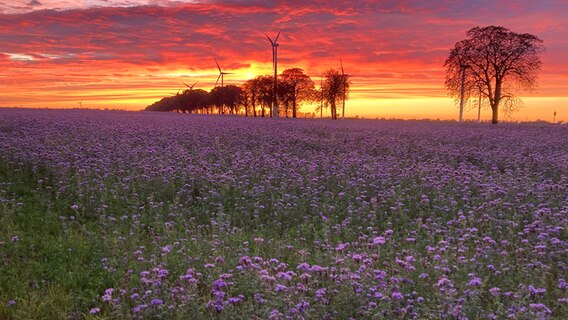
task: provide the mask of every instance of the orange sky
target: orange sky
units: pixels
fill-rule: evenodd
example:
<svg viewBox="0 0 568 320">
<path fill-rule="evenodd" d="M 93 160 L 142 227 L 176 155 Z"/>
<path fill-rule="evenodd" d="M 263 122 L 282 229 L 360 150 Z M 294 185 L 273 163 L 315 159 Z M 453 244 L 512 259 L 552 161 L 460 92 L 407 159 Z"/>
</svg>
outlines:
<svg viewBox="0 0 568 320">
<path fill-rule="evenodd" d="M 557 110 L 557 120 L 568 121 L 568 23 L 564 15 L 568 10 L 568 1 L 552 0 L 534 1 L 530 0 L 428 1 L 411 0 L 397 1 L 335 1 L 313 0 L 270 1 L 250 0 L 239 1 L 99 0 L 72 1 L 58 0 L 0 1 L 0 106 L 116 108 L 139 110 L 164 96 L 176 94 L 182 82 L 198 82 L 197 88 L 211 90 L 218 74 L 212 55 L 216 56 L 224 71 L 236 73 L 225 77 L 225 83 L 239 84 L 246 79 L 271 72 L 271 49 L 264 33 L 274 34 L 280 29 L 279 68 L 301 67 L 318 83 L 321 72 L 331 67 L 338 68 L 341 55 L 347 72 L 352 76 L 352 93 L 347 105 L 346 116 L 456 119 L 458 110 L 445 92 L 443 63 L 454 43 L 464 38 L 467 30 L 475 26 L 502 25 L 516 32 L 528 32 L 543 38 L 547 51 L 542 57 L 544 64 L 537 91 L 530 93 L 520 92 L 525 106 L 509 119 L 516 120 L 551 120 Z M 476 119 L 478 111 L 470 110 L 465 112 L 465 119 Z M 482 109 L 482 118 L 487 119 L 490 111 Z M 306 106 L 301 111 L 311 111 L 312 107 Z"/>
</svg>

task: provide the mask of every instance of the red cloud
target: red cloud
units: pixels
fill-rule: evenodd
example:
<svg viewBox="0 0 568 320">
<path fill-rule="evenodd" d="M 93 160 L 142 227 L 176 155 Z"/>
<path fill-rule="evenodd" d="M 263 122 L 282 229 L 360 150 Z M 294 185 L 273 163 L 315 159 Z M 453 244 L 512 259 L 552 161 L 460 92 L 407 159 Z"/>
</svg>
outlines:
<svg viewBox="0 0 568 320">
<path fill-rule="evenodd" d="M 494 12 L 464 0 L 450 6 L 438 1 L 407 0 L 403 1 L 334 1 L 332 6 L 327 0 L 292 0 L 288 1 L 213 1 L 176 6 L 148 6 L 125 8 L 96 8 L 61 11 L 37 11 L 25 14 L 0 15 L 0 53 L 0 77 L 13 79 L 6 89 L 14 94 L 2 99 L 9 99 L 22 90 L 35 90 L 38 101 L 45 94 L 72 95 L 80 91 L 91 92 L 104 88 L 154 92 L 157 97 L 178 84 L 182 74 L 201 79 L 199 84 L 206 88 L 214 83 L 217 73 L 212 57 L 216 56 L 226 70 L 242 70 L 228 80 L 237 82 L 245 77 L 243 70 L 250 68 L 253 73 L 270 73 L 271 49 L 263 34 L 282 30 L 279 55 L 281 68 L 301 67 L 316 78 L 325 68 L 338 67 L 340 55 L 349 73 L 355 76 L 352 97 L 356 99 L 358 90 L 367 94 L 372 87 L 389 88 L 407 96 L 412 94 L 404 88 L 411 86 L 420 97 L 433 88 L 443 88 L 443 62 L 454 43 L 465 37 L 465 31 L 474 26 L 501 23 L 515 31 L 536 33 L 544 39 L 548 49 L 540 93 L 559 96 L 558 84 L 553 91 L 546 91 L 547 73 L 552 75 L 556 84 L 566 81 L 567 28 L 563 14 L 568 5 L 558 2 L 552 7 L 527 1 L 517 1 L 517 6 L 512 8 L 498 1 Z M 32 57 L 32 59 L 14 59 L 14 54 Z"/>
</svg>

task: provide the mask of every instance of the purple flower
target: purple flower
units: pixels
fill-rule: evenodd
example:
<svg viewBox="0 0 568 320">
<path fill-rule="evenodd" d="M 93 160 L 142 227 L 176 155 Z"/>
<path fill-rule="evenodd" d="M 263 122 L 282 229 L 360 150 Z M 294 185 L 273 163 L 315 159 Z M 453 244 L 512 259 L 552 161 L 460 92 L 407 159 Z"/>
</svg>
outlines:
<svg viewBox="0 0 568 320">
<path fill-rule="evenodd" d="M 100 312 L 100 308 L 98 307 L 94 307 L 96 308 L 91 308 L 89 311 L 90 314 L 96 314 Z"/>
<path fill-rule="evenodd" d="M 303 272 L 308 272 L 310 269 L 310 265 L 306 263 L 302 263 L 297 266 L 297 269 Z"/>
<path fill-rule="evenodd" d="M 228 302 L 231 304 L 237 304 L 243 301 L 244 300 L 244 296 L 241 294 L 237 297 L 232 297 L 228 298 Z"/>
<path fill-rule="evenodd" d="M 391 296 L 396 300 L 400 300 L 404 299 L 404 298 L 403 294 L 397 291 L 394 291 Z"/>
<path fill-rule="evenodd" d="M 12 299 L 13 300 L 9 300 L 7 303 L 7 306 L 10 307 L 16 304 L 16 301 Z"/>
<path fill-rule="evenodd" d="M 148 305 L 146 304 L 140 304 L 142 305 L 138 305 L 132 308 L 132 311 L 135 313 L 137 313 L 144 309 L 148 307 Z"/>
<path fill-rule="evenodd" d="M 150 305 L 158 306 L 163 304 L 163 301 L 160 299 L 152 299 L 150 303 Z"/>
<path fill-rule="evenodd" d="M 327 289 L 325 288 L 321 288 L 317 290 L 316 290 L 315 294 L 317 298 L 323 298 L 327 292 Z"/>
<path fill-rule="evenodd" d="M 375 245 L 383 245 L 386 241 L 385 237 L 379 236 L 372 239 L 372 244 Z"/>
<path fill-rule="evenodd" d="M 529 284 L 528 289 L 531 295 L 535 295 L 545 293 L 547 290 L 544 288 L 535 288 L 534 286 L 530 285 Z"/>
<path fill-rule="evenodd" d="M 489 289 L 490 294 L 494 296 L 495 296 L 499 295 L 500 291 L 500 288 L 496 287 L 492 287 L 494 288 Z"/>
<path fill-rule="evenodd" d="M 284 315 L 277 310 L 272 310 L 269 316 L 269 320 L 276 320 L 281 319 Z"/>
<path fill-rule="evenodd" d="M 277 284 L 275 287 L 275 291 L 277 292 L 281 292 L 286 290 L 287 288 L 287 287 L 281 284 Z"/>
<path fill-rule="evenodd" d="M 544 313 L 549 315 L 552 314 L 552 311 L 545 305 L 541 303 L 534 303 L 529 305 L 529 308 L 534 310 L 544 312 Z"/>
<path fill-rule="evenodd" d="M 482 282 L 480 278 L 476 277 L 472 278 L 474 279 L 471 279 L 467 285 L 470 286 L 477 286 L 481 285 Z"/>
</svg>

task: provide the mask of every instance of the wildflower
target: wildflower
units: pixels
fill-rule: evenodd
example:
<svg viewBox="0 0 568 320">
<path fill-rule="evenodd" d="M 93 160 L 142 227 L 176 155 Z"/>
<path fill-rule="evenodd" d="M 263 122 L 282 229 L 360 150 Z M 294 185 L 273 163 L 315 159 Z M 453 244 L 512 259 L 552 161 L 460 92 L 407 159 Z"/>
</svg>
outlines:
<svg viewBox="0 0 568 320">
<path fill-rule="evenodd" d="M 95 308 L 91 308 L 89 311 L 90 314 L 96 314 L 100 312 L 100 308 L 96 307 Z"/>
<path fill-rule="evenodd" d="M 12 299 L 13 300 L 9 300 L 7 303 L 7 306 L 10 307 L 16 304 L 16 301 Z"/>
<path fill-rule="evenodd" d="M 312 265 L 311 270 L 313 272 L 317 273 L 321 273 L 325 271 L 326 270 L 322 267 L 318 265 Z"/>
<path fill-rule="evenodd" d="M 545 293 L 547 290 L 544 288 L 535 288 L 534 286 L 530 285 L 529 284 L 528 289 L 531 295 L 535 295 Z"/>
<path fill-rule="evenodd" d="M 160 299 L 152 299 L 150 303 L 150 305 L 158 306 L 163 304 L 163 301 Z"/>
<path fill-rule="evenodd" d="M 534 303 L 529 305 L 529 308 L 535 310 L 544 312 L 546 314 L 552 314 L 552 311 L 545 305 L 541 303 Z"/>
<path fill-rule="evenodd" d="M 297 266 L 297 269 L 303 272 L 308 272 L 310 269 L 310 265 L 306 263 L 302 263 Z"/>
<path fill-rule="evenodd" d="M 277 292 L 281 292 L 286 290 L 287 288 L 286 286 L 281 284 L 277 284 L 275 287 L 275 291 Z"/>
<path fill-rule="evenodd" d="M 138 305 L 132 308 L 132 311 L 135 313 L 137 313 L 144 309 L 148 307 L 148 305 L 146 304 L 140 304 L 142 305 Z"/>
<path fill-rule="evenodd" d="M 237 304 L 243 301 L 244 300 L 244 296 L 241 294 L 240 293 L 238 297 L 232 297 L 228 298 L 228 302 L 231 304 Z"/>
<path fill-rule="evenodd" d="M 383 245 L 386 241 L 386 239 L 384 237 L 381 236 L 373 238 L 372 243 L 374 245 Z"/>
<path fill-rule="evenodd" d="M 476 277 L 472 278 L 474 279 L 471 279 L 467 285 L 470 286 L 477 286 L 481 285 L 482 282 L 480 278 Z"/>
<path fill-rule="evenodd" d="M 272 310 L 269 316 L 269 318 L 270 320 L 274 320 L 281 319 L 284 315 L 280 312 L 277 310 Z"/>
<path fill-rule="evenodd" d="M 490 294 L 494 296 L 495 296 L 499 295 L 500 291 L 500 288 L 496 287 L 492 287 L 494 288 L 489 289 Z"/>
<path fill-rule="evenodd" d="M 391 296 L 393 296 L 391 297 L 397 300 L 401 300 L 405 298 L 404 297 L 403 294 L 397 291 L 394 291 Z"/>
</svg>

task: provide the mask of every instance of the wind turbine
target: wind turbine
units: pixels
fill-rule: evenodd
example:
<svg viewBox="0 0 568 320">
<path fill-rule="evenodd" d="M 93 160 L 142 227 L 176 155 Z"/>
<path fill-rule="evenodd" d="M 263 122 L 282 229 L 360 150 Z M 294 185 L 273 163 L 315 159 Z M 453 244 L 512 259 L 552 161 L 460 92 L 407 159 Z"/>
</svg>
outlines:
<svg viewBox="0 0 568 320">
<path fill-rule="evenodd" d="M 270 42 L 272 46 L 273 61 L 274 75 L 273 101 L 272 112 L 272 116 L 274 117 L 278 117 L 278 106 L 277 83 L 277 56 L 278 48 L 279 44 L 277 42 L 280 35 L 281 31 L 279 31 L 274 41 L 267 35 L 265 33 L 265 35 Z"/>
<path fill-rule="evenodd" d="M 191 86 L 182 81 L 183 84 L 191 90 L 193 90 L 194 86 L 200 81 L 197 81 L 192 85 Z"/>
<path fill-rule="evenodd" d="M 340 61 L 342 76 L 343 91 L 342 114 L 342 120 L 344 120 L 345 112 L 346 94 L 346 83 L 349 76 L 348 74 L 345 74 L 343 66 L 341 57 L 340 56 Z"/>
<path fill-rule="evenodd" d="M 324 97 L 323 88 L 323 73 L 320 77 L 320 86 L 321 96 L 320 103 L 321 101 L 320 110 L 320 118 L 323 118 L 323 95 Z"/>
<path fill-rule="evenodd" d="M 220 78 L 221 80 L 221 87 L 225 86 L 224 85 L 224 75 L 230 74 L 234 74 L 233 73 L 227 72 L 223 72 L 217 61 L 216 57 L 214 57 L 215 61 L 219 71 L 219 75 L 216 82 L 215 86 L 216 88 Z"/>
</svg>

